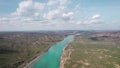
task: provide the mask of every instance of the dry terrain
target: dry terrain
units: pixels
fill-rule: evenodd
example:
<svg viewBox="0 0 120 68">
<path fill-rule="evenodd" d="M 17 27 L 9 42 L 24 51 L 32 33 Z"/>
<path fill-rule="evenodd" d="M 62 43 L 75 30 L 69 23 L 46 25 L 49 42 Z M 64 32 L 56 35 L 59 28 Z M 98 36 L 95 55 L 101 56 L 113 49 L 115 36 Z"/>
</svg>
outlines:
<svg viewBox="0 0 120 68">
<path fill-rule="evenodd" d="M 119 39 L 120 33 L 106 33 L 102 32 L 104 33 L 99 34 L 101 33 L 96 33 L 91 35 L 85 36 L 86 35 L 82 36 L 76 36 L 75 39 L 65 50 L 61 60 L 61 68 L 120 68 L 120 37 Z"/>
</svg>

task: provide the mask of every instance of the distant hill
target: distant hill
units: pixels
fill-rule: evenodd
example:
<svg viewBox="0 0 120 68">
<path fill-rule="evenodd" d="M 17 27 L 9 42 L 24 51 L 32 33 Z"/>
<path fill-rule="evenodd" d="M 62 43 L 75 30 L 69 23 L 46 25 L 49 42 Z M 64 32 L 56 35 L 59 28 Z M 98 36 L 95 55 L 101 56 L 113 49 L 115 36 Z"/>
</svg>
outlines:
<svg viewBox="0 0 120 68">
<path fill-rule="evenodd" d="M 99 39 L 107 39 L 105 40 L 109 39 L 114 40 L 119 40 L 120 38 L 120 31 L 109 31 L 103 32 L 105 31 L 101 32 L 96 32 L 96 33 L 91 35 L 91 39 L 96 39 L 94 38 Z"/>
</svg>

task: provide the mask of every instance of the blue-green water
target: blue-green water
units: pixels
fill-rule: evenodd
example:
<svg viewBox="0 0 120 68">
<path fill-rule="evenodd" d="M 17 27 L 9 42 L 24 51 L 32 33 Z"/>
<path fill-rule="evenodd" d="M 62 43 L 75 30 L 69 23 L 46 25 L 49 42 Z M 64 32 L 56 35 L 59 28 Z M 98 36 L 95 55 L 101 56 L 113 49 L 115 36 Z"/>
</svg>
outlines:
<svg viewBox="0 0 120 68">
<path fill-rule="evenodd" d="M 68 45 L 66 44 L 68 44 L 73 40 L 73 36 L 68 36 L 68 37 L 64 39 L 64 40 L 57 44 L 53 46 L 49 49 L 47 53 L 46 53 L 34 64 L 32 68 L 59 68 L 60 66 L 60 62 L 61 56 L 63 53 L 64 48 Z"/>
</svg>

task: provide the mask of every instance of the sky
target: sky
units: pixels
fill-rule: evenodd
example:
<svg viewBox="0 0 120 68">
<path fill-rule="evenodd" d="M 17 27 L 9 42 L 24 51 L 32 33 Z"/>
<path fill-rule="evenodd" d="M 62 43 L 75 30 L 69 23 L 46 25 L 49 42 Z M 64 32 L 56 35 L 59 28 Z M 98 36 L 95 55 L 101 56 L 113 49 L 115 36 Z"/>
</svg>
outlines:
<svg viewBox="0 0 120 68">
<path fill-rule="evenodd" d="M 0 31 L 26 31 L 43 30 L 120 30 L 120 0 L 0 0 Z"/>
</svg>

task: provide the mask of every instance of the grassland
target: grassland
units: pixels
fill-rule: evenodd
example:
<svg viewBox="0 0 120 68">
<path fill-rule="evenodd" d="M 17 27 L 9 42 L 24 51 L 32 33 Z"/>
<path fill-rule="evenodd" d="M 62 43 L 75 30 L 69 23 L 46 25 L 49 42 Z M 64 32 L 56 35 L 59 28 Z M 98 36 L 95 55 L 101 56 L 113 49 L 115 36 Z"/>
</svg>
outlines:
<svg viewBox="0 0 120 68">
<path fill-rule="evenodd" d="M 73 42 L 66 48 L 62 57 L 61 64 L 61 68 L 120 68 L 120 40 L 103 39 L 99 38 L 101 39 L 90 38 L 90 36 L 76 36 Z"/>
<path fill-rule="evenodd" d="M 44 33 L 23 33 L 25 32 L 21 33 L 23 32 L 17 33 L 11 33 L 7 32 L 9 33 L 0 33 L 0 68 L 23 68 L 24 65 L 32 60 L 37 57 L 37 56 L 42 54 L 46 52 L 49 48 L 50 47 L 60 41 L 64 39 L 64 35 L 55 33 L 48 32 Z"/>
</svg>

